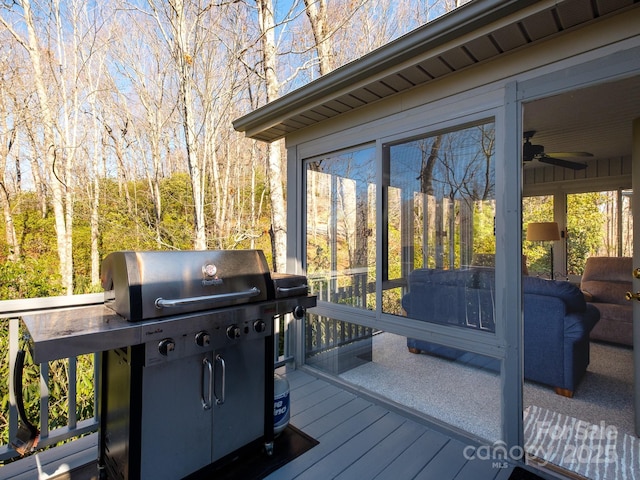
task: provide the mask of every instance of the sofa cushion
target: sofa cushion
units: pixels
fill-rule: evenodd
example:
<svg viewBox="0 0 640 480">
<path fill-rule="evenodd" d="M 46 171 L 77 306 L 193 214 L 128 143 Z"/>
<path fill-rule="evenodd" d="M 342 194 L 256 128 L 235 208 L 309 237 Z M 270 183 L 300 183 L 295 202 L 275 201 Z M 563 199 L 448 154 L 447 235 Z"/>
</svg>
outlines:
<svg viewBox="0 0 640 480">
<path fill-rule="evenodd" d="M 415 319 L 440 323 L 458 323 L 459 319 L 464 318 L 464 287 L 468 278 L 466 274 L 456 270 L 426 269 L 417 269 L 410 273 L 409 293 L 402 298 L 402 307 Z"/>
<path fill-rule="evenodd" d="M 620 304 L 622 305 L 626 303 L 625 293 L 631 289 L 631 282 L 602 281 L 598 280 L 589 280 L 581 282 L 581 288 L 591 296 L 591 301 L 596 302 Z"/>
<path fill-rule="evenodd" d="M 591 338 L 595 340 L 600 340 L 622 344 L 622 345 L 633 346 L 633 340 L 632 336 L 633 328 L 631 305 L 622 305 L 606 303 L 592 303 L 591 305 L 600 312 L 601 320 L 591 332 Z"/>
<path fill-rule="evenodd" d="M 441 323 L 453 324 L 471 328 L 495 331 L 494 312 L 495 306 L 493 269 L 473 269 L 448 270 L 442 269 L 417 269 L 411 272 L 409 279 L 409 293 L 402 298 L 402 305 L 412 318 L 419 320 Z"/>
<path fill-rule="evenodd" d="M 609 303 L 592 303 L 593 306 L 598 309 L 601 317 L 606 317 L 607 319 L 626 324 L 628 328 L 632 328 L 632 304 L 625 305 L 621 305 Z"/>
<path fill-rule="evenodd" d="M 568 311 L 573 312 L 581 312 L 585 310 L 586 304 L 582 291 L 575 285 L 565 281 L 548 280 L 536 277 L 523 277 L 523 288 L 524 294 L 532 294 L 556 297 L 564 301 Z"/>
</svg>

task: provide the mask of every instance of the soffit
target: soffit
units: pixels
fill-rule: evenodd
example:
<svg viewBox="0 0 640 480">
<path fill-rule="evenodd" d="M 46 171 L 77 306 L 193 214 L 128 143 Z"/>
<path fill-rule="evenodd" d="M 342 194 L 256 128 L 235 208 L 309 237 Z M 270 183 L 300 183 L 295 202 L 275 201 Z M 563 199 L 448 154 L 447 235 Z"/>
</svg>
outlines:
<svg viewBox="0 0 640 480">
<path fill-rule="evenodd" d="M 620 11 L 640 6 L 635 0 L 567 0 L 556 2 L 541 9 L 534 4 L 550 3 L 528 0 L 475 0 L 452 12 L 351 63 L 346 65 L 291 93 L 235 121 L 234 127 L 255 139 L 271 142 L 298 130 L 444 77 L 592 22 Z M 506 18 L 513 18 L 510 22 L 500 21 Z"/>
</svg>

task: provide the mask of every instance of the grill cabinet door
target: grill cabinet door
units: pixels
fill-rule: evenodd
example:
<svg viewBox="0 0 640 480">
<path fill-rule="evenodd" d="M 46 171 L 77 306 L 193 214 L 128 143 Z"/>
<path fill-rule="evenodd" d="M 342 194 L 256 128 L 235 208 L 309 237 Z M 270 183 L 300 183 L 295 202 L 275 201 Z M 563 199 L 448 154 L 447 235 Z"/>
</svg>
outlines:
<svg viewBox="0 0 640 480">
<path fill-rule="evenodd" d="M 224 362 L 224 403 L 214 401 L 213 436 L 213 460 L 215 461 L 251 442 L 263 438 L 264 434 L 265 404 L 265 339 L 260 338 L 253 340 L 246 340 L 215 351 L 215 374 L 214 390 L 216 399 L 221 400 L 223 387 L 222 383 L 223 369 L 222 362 Z"/>
<path fill-rule="evenodd" d="M 203 367 L 205 371 L 204 378 L 206 384 L 207 368 L 203 362 L 205 358 L 211 363 L 212 353 L 208 352 L 156 365 L 144 367 L 143 384 L 142 460 L 141 479 L 174 479 L 181 478 L 211 463 L 212 421 L 212 409 L 204 408 L 202 399 L 203 387 Z"/>
</svg>

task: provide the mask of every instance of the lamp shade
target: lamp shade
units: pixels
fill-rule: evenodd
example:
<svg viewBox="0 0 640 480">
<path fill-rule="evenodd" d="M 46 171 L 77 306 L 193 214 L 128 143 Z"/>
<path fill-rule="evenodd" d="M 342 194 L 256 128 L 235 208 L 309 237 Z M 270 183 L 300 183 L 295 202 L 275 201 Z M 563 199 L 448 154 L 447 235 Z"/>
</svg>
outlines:
<svg viewBox="0 0 640 480">
<path fill-rule="evenodd" d="M 551 241 L 560 240 L 559 230 L 557 222 L 532 222 L 527 225 L 527 229 L 526 240 L 531 241 Z"/>
</svg>

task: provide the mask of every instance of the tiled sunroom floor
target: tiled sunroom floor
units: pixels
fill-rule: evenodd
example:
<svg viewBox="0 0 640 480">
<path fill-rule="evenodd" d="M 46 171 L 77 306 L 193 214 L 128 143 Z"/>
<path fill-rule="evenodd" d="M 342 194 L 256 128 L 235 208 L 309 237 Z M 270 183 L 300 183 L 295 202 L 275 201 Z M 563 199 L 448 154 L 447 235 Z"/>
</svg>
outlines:
<svg viewBox="0 0 640 480">
<path fill-rule="evenodd" d="M 471 442 L 448 435 L 429 426 L 426 421 L 335 383 L 310 370 L 304 369 L 287 372 L 291 390 L 291 423 L 320 442 L 320 443 L 269 476 L 269 480 L 307 479 L 311 480 L 346 479 L 380 479 L 402 480 L 409 479 L 504 480 L 509 478 L 514 467 L 499 468 L 490 460 L 465 460 L 464 449 Z M 51 477 L 57 480 L 98 480 L 94 461 L 83 468 Z M 31 479 L 38 478 L 34 460 L 30 471 L 23 471 L 30 459 L 25 459 L 17 464 L 25 462 L 22 473 L 13 470 L 11 465 L 0 469 L 0 478 Z M 85 453 L 88 461 L 96 455 L 95 441 Z M 42 464 L 43 471 L 51 475 L 59 466 Z"/>
</svg>

